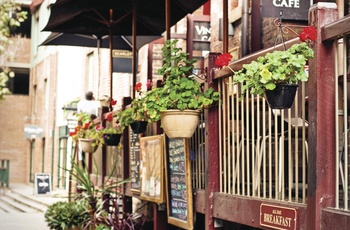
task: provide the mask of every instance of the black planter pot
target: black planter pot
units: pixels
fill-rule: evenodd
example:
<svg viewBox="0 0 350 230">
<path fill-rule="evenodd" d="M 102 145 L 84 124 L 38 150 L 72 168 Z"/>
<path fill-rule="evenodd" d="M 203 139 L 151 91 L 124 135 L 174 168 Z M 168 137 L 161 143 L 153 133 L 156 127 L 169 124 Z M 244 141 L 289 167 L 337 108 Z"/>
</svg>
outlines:
<svg viewBox="0 0 350 230">
<path fill-rule="evenodd" d="M 120 142 L 120 139 L 122 134 L 106 134 L 104 138 L 105 144 L 108 146 L 118 146 Z"/>
<path fill-rule="evenodd" d="M 147 127 L 148 123 L 147 121 L 136 121 L 130 124 L 130 125 L 132 129 L 135 134 L 140 134 L 145 132 Z"/>
<path fill-rule="evenodd" d="M 296 84 L 278 84 L 274 90 L 266 90 L 265 93 L 265 97 L 269 105 L 272 109 L 286 109 L 290 108 L 293 104 L 298 85 Z"/>
</svg>

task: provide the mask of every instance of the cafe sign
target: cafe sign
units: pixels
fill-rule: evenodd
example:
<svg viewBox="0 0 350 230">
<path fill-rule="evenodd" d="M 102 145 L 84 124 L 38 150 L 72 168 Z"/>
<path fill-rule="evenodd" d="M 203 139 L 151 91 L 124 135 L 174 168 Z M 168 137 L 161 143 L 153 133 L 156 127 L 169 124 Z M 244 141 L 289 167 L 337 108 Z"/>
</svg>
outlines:
<svg viewBox="0 0 350 230">
<path fill-rule="evenodd" d="M 297 227 L 297 210 L 294 208 L 283 207 L 265 204 L 261 204 L 260 207 L 260 225 L 268 227 L 275 229 L 284 230 L 295 230 Z"/>
<path fill-rule="evenodd" d="M 273 17 L 275 18 L 280 17 L 280 12 L 282 12 L 282 19 L 297 20 L 308 20 L 308 11 L 311 5 L 311 2 L 307 0 L 261 0 L 261 7 L 262 17 Z"/>
</svg>

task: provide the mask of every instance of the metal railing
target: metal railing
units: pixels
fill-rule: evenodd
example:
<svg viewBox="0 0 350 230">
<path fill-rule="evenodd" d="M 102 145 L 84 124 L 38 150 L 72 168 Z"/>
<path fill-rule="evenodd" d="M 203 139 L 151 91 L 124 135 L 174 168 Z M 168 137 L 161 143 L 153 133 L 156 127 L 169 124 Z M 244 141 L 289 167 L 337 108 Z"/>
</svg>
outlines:
<svg viewBox="0 0 350 230">
<path fill-rule="evenodd" d="M 194 189 L 205 189 L 205 162 L 206 158 L 205 151 L 205 125 L 204 114 L 202 113 L 201 115 L 199 124 L 195 133 L 189 142 L 190 148 L 191 172 L 192 170 L 192 185 Z"/>
</svg>

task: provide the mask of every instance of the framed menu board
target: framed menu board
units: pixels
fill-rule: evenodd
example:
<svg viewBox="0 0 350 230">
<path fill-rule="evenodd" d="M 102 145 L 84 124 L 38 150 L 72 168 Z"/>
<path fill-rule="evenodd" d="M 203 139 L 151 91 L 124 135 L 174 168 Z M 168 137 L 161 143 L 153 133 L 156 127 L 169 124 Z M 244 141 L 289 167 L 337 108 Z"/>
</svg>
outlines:
<svg viewBox="0 0 350 230">
<path fill-rule="evenodd" d="M 131 191 L 139 193 L 140 191 L 140 186 L 141 182 L 140 177 L 140 142 L 139 135 L 134 133 L 133 132 L 131 128 L 129 130 L 130 138 L 129 136 L 130 144 L 129 142 L 130 166 L 131 187 Z"/>
<path fill-rule="evenodd" d="M 140 147 L 141 171 L 141 186 L 140 199 L 146 200 L 158 203 L 164 203 L 164 172 L 163 161 L 164 149 L 163 145 L 164 141 L 164 135 L 155 135 L 157 136 L 140 137 Z"/>
<path fill-rule="evenodd" d="M 184 229 L 193 229 L 193 198 L 192 189 L 189 147 L 188 141 L 185 139 L 171 139 L 167 138 L 166 143 L 166 175 L 167 197 L 167 210 L 168 222 L 173 225 L 180 227 Z"/>
</svg>

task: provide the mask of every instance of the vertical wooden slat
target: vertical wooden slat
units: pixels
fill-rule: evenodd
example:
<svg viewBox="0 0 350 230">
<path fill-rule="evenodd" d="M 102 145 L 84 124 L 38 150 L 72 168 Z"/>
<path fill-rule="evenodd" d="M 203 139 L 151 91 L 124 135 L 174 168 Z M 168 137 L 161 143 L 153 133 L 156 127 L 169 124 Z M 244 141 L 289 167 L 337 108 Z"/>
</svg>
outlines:
<svg viewBox="0 0 350 230">
<path fill-rule="evenodd" d="M 343 59 L 344 57 L 343 64 L 344 71 L 343 69 L 344 76 L 343 83 L 344 90 L 343 88 L 344 94 L 344 133 L 346 134 L 344 140 L 344 180 L 345 178 L 343 189 L 344 187 L 344 209 L 348 211 L 348 175 L 349 177 L 348 170 L 348 166 L 349 168 L 348 161 L 349 157 L 348 152 L 348 136 L 349 138 L 348 131 L 348 117 L 347 90 L 347 82 L 348 84 L 347 78 L 347 74 L 345 73 L 348 73 L 347 66 L 347 60 L 348 56 L 347 52 L 348 48 L 348 41 L 346 36 L 343 36 Z"/>
<path fill-rule="evenodd" d="M 229 103 L 228 104 L 229 99 L 227 87 L 227 85 L 225 85 L 225 102 L 224 107 L 225 115 L 223 118 L 223 120 L 225 124 L 225 128 L 224 135 L 223 137 L 225 141 L 224 148 L 224 156 L 223 160 L 224 174 L 224 190 L 227 194 L 227 187 L 228 183 L 227 178 L 228 177 L 227 172 L 227 168 L 228 164 L 227 161 L 228 149 L 228 133 L 227 135 L 228 129 L 229 115 L 229 111 L 228 107 Z"/>
<path fill-rule="evenodd" d="M 306 101 L 305 101 L 304 102 L 302 105 L 302 118 L 303 122 L 302 129 L 302 138 L 303 142 L 302 153 L 302 203 L 306 203 L 306 177 L 307 159 L 308 149 L 308 145 L 305 144 L 308 143 L 306 140 L 307 139 L 306 134 L 306 105 L 305 107 Z M 306 100 L 305 91 L 306 84 L 303 81 L 302 86 L 302 97 L 303 99 Z"/>
<path fill-rule="evenodd" d="M 294 130 L 295 132 L 294 152 L 294 180 L 295 198 L 296 203 L 298 201 L 299 191 L 299 172 L 298 174 L 299 168 L 299 144 L 298 146 L 299 140 L 299 115 L 298 111 L 299 105 L 299 95 L 298 93 L 294 102 L 295 106 L 294 114 L 295 124 Z M 302 96 L 301 98 L 301 102 L 303 105 L 304 101 L 304 99 Z M 300 86 L 298 90 L 302 90 L 303 91 L 304 90 L 303 86 L 301 89 Z M 291 198 L 291 191 L 289 195 Z M 293 177 L 289 177 L 292 178 L 293 178 Z"/>
<path fill-rule="evenodd" d="M 279 163 L 279 158 L 278 154 L 279 148 L 278 128 L 277 116 L 275 113 L 274 116 L 275 138 L 274 149 L 275 149 L 274 153 L 275 159 L 274 165 L 275 177 L 275 199 L 279 199 L 279 181 L 278 174 L 279 176 L 278 170 L 279 166 L 278 161 Z"/>
<path fill-rule="evenodd" d="M 338 69 L 339 67 L 338 52 L 341 52 L 338 48 L 339 43 L 335 43 L 334 45 L 335 53 L 338 54 L 334 56 L 335 61 L 335 65 L 336 67 L 334 73 L 335 71 L 335 83 L 334 88 L 335 86 L 335 102 L 334 100 L 335 106 L 335 127 L 339 127 L 339 97 L 339 83 L 338 79 L 339 73 Z M 340 144 L 339 137 L 339 129 L 337 129 L 335 133 L 335 151 L 336 157 L 335 155 L 336 163 L 335 161 L 336 166 L 336 170 L 340 168 L 339 156 L 340 152 L 339 148 Z M 335 191 L 336 189 L 335 196 L 335 208 L 338 209 L 339 207 L 339 185 L 339 171 L 336 171 L 335 176 L 336 183 Z M 343 143 L 345 138 L 345 134 L 343 134 Z"/>
<path fill-rule="evenodd" d="M 218 119 L 219 127 L 218 126 L 219 130 L 219 174 L 220 172 L 219 179 L 219 184 L 220 192 L 224 192 L 223 189 L 223 174 L 222 176 L 223 170 L 222 164 L 223 158 L 222 160 L 223 154 L 223 150 L 222 146 L 223 146 L 225 141 L 222 137 L 223 127 L 224 125 L 222 120 L 223 108 L 224 102 L 225 104 L 224 96 L 222 96 L 223 103 L 219 103 L 219 112 L 218 110 L 219 115 Z M 218 86 L 219 93 L 220 92 L 222 92 L 222 95 L 224 95 L 225 86 L 223 84 L 224 80 L 220 80 Z"/>
</svg>

